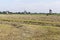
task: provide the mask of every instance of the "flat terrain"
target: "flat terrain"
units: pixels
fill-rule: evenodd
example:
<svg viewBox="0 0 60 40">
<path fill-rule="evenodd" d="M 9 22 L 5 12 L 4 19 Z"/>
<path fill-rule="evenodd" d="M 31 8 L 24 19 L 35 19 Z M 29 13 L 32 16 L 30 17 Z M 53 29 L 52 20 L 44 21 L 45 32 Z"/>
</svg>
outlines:
<svg viewBox="0 0 60 40">
<path fill-rule="evenodd" d="M 50 16 L 42 15 L 25 15 L 27 14 L 24 15 L 20 14 L 22 15 L 14 14 L 10 15 L 12 14 L 3 14 L 5 15 L 1 14 L 0 15 L 0 40 L 60 40 L 60 16 L 54 15 L 48 15 Z"/>
</svg>

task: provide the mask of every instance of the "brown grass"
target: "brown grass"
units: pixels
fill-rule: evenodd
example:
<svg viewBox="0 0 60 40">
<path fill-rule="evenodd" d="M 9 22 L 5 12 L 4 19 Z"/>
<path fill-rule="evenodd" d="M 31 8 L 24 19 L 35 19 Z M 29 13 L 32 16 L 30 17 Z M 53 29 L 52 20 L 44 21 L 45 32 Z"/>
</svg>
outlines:
<svg viewBox="0 0 60 40">
<path fill-rule="evenodd" d="M 9 15 L 2 15 L 1 13 L 0 18 L 0 40 L 60 40 L 60 16 L 57 16 L 55 15 L 56 16 L 52 15 L 48 16 L 44 15 L 16 15 L 18 14 L 11 15 L 7 14 Z"/>
</svg>

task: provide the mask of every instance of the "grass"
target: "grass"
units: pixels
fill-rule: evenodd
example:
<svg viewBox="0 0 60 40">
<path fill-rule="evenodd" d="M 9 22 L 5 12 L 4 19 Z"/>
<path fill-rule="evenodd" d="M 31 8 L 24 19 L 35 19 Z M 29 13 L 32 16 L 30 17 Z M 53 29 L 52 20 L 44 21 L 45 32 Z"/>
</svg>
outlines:
<svg viewBox="0 0 60 40">
<path fill-rule="evenodd" d="M 60 16 L 54 15 L 45 16 L 47 15 L 21 15 L 13 14 L 15 15 L 11 14 L 13 15 L 7 14 L 9 15 L 4 14 L 6 15 L 1 14 L 0 17 L 0 40 L 60 40 Z"/>
</svg>

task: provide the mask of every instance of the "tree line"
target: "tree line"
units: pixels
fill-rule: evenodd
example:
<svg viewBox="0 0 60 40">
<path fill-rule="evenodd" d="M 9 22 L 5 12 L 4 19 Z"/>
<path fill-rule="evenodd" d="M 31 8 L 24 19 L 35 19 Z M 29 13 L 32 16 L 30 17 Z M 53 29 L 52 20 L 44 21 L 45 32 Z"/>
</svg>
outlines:
<svg viewBox="0 0 60 40">
<path fill-rule="evenodd" d="M 60 14 L 60 13 L 39 13 L 35 12 L 35 13 L 25 11 L 23 12 L 15 12 L 3 11 L 4 12 L 0 12 L 0 14 L 39 14 L 48 15 L 46 16 L 51 15 Z"/>
</svg>

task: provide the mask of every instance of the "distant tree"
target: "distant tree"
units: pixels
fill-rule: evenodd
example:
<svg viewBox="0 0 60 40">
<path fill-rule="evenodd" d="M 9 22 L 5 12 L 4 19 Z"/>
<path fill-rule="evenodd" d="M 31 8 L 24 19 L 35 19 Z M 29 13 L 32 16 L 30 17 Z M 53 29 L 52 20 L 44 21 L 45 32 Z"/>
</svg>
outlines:
<svg viewBox="0 0 60 40">
<path fill-rule="evenodd" d="M 30 12 L 27 13 L 30 14 Z"/>
<path fill-rule="evenodd" d="M 4 14 L 6 14 L 6 11 L 1 12 Z"/>
<path fill-rule="evenodd" d="M 0 13 L 1 14 L 2 14 L 1 10 Z"/>
<path fill-rule="evenodd" d="M 9 13 L 13 13 L 9 11 L 8 13 L 11 14 Z"/>
<path fill-rule="evenodd" d="M 21 14 L 24 14 L 24 12 L 21 12 Z"/>
<path fill-rule="evenodd" d="M 19 12 L 17 12 L 17 14 L 22 14 Z"/>
</svg>

